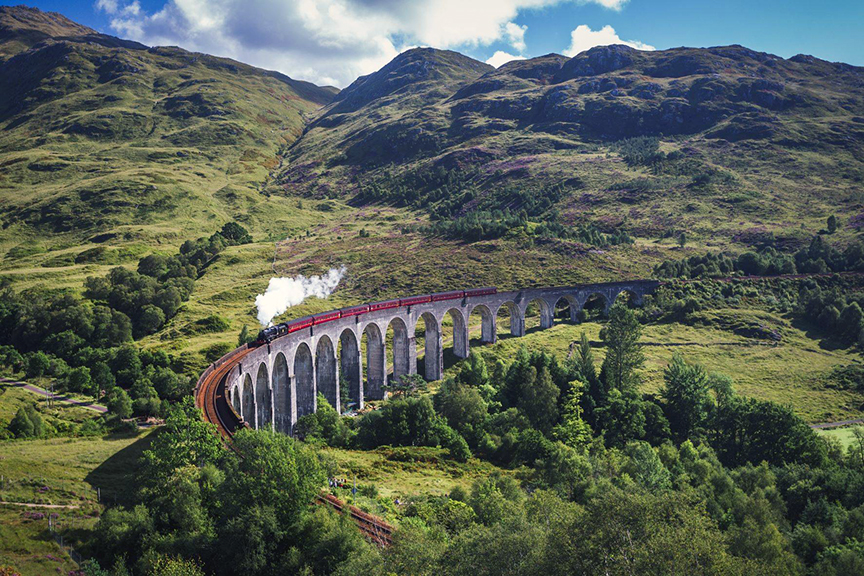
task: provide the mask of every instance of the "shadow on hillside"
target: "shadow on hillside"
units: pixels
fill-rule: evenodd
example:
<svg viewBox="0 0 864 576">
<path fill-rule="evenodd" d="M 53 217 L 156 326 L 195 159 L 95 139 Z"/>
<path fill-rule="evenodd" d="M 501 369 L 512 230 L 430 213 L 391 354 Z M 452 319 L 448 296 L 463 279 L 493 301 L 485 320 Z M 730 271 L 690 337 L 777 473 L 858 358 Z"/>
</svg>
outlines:
<svg viewBox="0 0 864 576">
<path fill-rule="evenodd" d="M 799 318 L 792 318 L 790 321 L 791 326 L 803 332 L 807 338 L 818 343 L 819 348 L 826 351 L 834 351 L 847 349 L 848 345 L 829 337 L 825 331 L 813 323 L 805 319 Z"/>
<path fill-rule="evenodd" d="M 115 453 L 87 475 L 84 479 L 95 489 L 100 488 L 102 501 L 110 506 L 119 505 L 127 506 L 133 504 L 136 491 L 138 487 L 135 477 L 138 472 L 142 453 L 149 448 L 159 429 L 148 435 L 140 437 L 131 444 Z M 105 441 L 118 440 L 125 436 L 107 435 Z"/>
</svg>

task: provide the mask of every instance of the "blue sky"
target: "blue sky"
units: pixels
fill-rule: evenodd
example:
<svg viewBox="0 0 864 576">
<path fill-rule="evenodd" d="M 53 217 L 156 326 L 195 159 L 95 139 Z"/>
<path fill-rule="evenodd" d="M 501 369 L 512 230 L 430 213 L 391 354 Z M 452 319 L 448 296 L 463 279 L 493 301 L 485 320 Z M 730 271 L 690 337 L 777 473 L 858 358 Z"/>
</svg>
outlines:
<svg viewBox="0 0 864 576">
<path fill-rule="evenodd" d="M 27 5 L 58 12 L 105 33 L 135 39 L 150 45 L 172 44 L 232 58 L 319 83 L 345 86 L 358 76 L 376 70 L 401 50 L 418 45 L 452 49 L 497 65 L 511 58 L 536 56 L 552 52 L 572 54 L 593 45 L 624 41 L 640 49 L 737 44 L 787 57 L 800 53 L 864 66 L 864 41 L 860 40 L 864 21 L 864 0 L 831 0 L 820 2 L 797 0 L 719 0 L 715 1 L 653 0 L 321 0 L 33 0 Z M 0 4 L 18 4 L 2 0 Z"/>
</svg>

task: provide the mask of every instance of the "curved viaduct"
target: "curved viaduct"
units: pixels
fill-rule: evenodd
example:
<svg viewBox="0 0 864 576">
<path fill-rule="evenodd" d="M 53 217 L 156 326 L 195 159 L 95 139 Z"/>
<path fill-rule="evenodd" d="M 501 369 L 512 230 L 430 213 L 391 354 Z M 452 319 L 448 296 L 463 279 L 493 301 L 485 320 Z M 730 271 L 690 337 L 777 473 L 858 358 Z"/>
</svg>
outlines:
<svg viewBox="0 0 864 576">
<path fill-rule="evenodd" d="M 564 301 L 569 307 L 571 320 L 575 321 L 579 312 L 590 299 L 601 298 L 605 314 L 620 294 L 627 292 L 635 305 L 641 305 L 643 296 L 652 293 L 661 283 L 655 280 L 634 281 L 547 288 L 535 288 L 397 307 L 339 319 L 291 333 L 255 347 L 242 347 L 228 354 L 208 369 L 199 381 L 199 390 L 209 374 L 219 373 L 216 396 L 238 424 L 290 433 L 299 418 L 317 410 L 317 393 L 321 393 L 342 413 L 340 387 L 347 387 L 350 399 L 360 409 L 366 399 L 382 399 L 388 379 L 387 333 L 391 331 L 392 378 L 417 372 L 415 328 L 421 321 L 425 329 L 425 379 L 440 380 L 443 372 L 442 323 L 448 315 L 452 319 L 454 337 L 453 350 L 456 357 L 465 358 L 469 352 L 469 317 L 478 313 L 482 321 L 481 343 L 494 343 L 497 339 L 496 317 L 503 308 L 509 312 L 511 335 L 524 336 L 526 311 L 533 302 L 539 306 L 541 330 L 552 326 L 556 307 Z M 361 342 L 365 339 L 365 359 L 361 357 Z M 206 399 L 198 399 L 207 416 Z"/>
</svg>

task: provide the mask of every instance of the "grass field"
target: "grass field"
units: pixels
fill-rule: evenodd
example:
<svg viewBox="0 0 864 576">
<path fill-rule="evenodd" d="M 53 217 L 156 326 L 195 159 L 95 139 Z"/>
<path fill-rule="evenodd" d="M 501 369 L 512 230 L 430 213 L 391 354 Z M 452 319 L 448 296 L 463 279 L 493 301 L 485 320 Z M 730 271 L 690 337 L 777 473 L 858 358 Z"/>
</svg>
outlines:
<svg viewBox="0 0 864 576">
<path fill-rule="evenodd" d="M 842 446 L 846 449 L 855 441 L 853 430 L 856 427 L 841 427 L 843 428 L 823 429 L 817 430 L 817 433 L 821 436 L 828 438 L 833 438 L 839 441 Z"/>
<path fill-rule="evenodd" d="M 860 361 L 860 356 L 852 350 L 835 350 L 824 348 L 802 328 L 794 326 L 783 317 L 759 310 L 731 309 L 714 311 L 715 315 L 741 317 L 752 316 L 781 327 L 782 340 L 778 343 L 738 335 L 731 331 L 712 326 L 676 324 L 651 324 L 644 326 L 641 340 L 646 360 L 643 376 L 643 391 L 657 392 L 663 384 L 663 371 L 675 352 L 682 354 L 687 361 L 701 364 L 707 371 L 724 373 L 733 378 L 737 394 L 787 404 L 808 422 L 824 422 L 859 417 L 864 413 L 864 398 L 854 392 L 837 390 L 826 386 L 825 379 L 832 368 Z M 584 330 L 592 343 L 598 368 L 606 351 L 598 335 L 603 325 L 597 321 L 577 325 L 560 322 L 548 330 L 529 329 L 524 338 L 513 338 L 499 329 L 499 343 L 477 349 L 491 360 L 496 356 L 510 362 L 521 346 L 554 354 L 563 360 L 567 357 L 571 345 L 579 340 Z M 454 375 L 459 368 L 452 363 L 453 357 L 446 348 L 453 344 L 445 342 L 445 361 L 452 360 L 444 375 Z M 472 339 L 472 346 L 479 343 Z"/>
<path fill-rule="evenodd" d="M 70 422 L 80 423 L 90 418 L 98 416 L 97 412 L 86 408 L 56 401 L 52 403 L 51 407 L 47 406 L 45 397 L 12 384 L 0 383 L 0 427 L 5 427 L 12 419 L 19 408 L 30 405 L 36 407 L 42 416 L 52 422 L 60 420 Z M 92 401 L 92 398 L 86 398 L 86 402 Z"/>
<path fill-rule="evenodd" d="M 43 440 L 19 440 L 0 442 L 0 501 L 70 506 L 66 508 L 49 508 L 0 505 L 0 565 L 12 565 L 25 576 L 53 573 L 66 573 L 75 567 L 68 554 L 57 545 L 48 530 L 48 516 L 53 514 L 59 533 L 64 534 L 65 544 L 76 547 L 97 520 L 104 503 L 125 503 L 132 496 L 131 483 L 141 453 L 149 444 L 152 429 L 133 436 L 112 436 L 81 438 L 58 438 Z M 5 405 L 7 398 L 1 398 L 0 406 Z"/>
<path fill-rule="evenodd" d="M 415 447 L 398 448 L 382 447 L 371 451 L 325 448 L 321 453 L 332 462 L 334 475 L 359 484 L 374 484 L 381 496 L 392 498 L 403 498 L 407 496 L 421 494 L 447 494 L 457 486 L 468 489 L 476 479 L 488 476 L 496 467 L 484 461 L 473 459 L 466 463 L 458 463 L 448 458 L 446 449 Z"/>
</svg>

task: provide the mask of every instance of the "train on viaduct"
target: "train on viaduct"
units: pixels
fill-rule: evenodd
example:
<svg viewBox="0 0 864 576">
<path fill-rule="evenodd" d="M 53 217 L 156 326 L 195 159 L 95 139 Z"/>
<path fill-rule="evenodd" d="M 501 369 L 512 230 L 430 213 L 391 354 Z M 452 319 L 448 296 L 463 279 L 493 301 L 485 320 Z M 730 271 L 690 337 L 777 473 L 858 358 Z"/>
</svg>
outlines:
<svg viewBox="0 0 864 576">
<path fill-rule="evenodd" d="M 442 325 L 448 315 L 453 325 L 453 354 L 464 359 L 469 355 L 469 318 L 476 313 L 481 319 L 480 341 L 485 344 L 497 341 L 496 317 L 505 309 L 509 314 L 511 335 L 524 336 L 526 312 L 531 304 L 539 306 L 541 330 L 553 326 L 555 310 L 566 303 L 573 322 L 588 300 L 600 300 L 605 314 L 620 295 L 626 293 L 634 305 L 641 305 L 644 296 L 654 292 L 661 283 L 654 279 L 498 292 L 493 288 L 454 291 L 376 303 L 329 312 L 263 330 L 258 342 L 236 349 L 209 367 L 199 381 L 199 388 L 218 374 L 218 382 L 212 382 L 214 397 L 229 416 L 213 415 L 232 429 L 239 425 L 291 434 L 299 418 L 316 410 L 318 392 L 338 411 L 343 413 L 341 386 L 347 387 L 351 405 L 362 410 L 365 401 L 384 398 L 388 379 L 418 373 L 415 328 L 421 321 L 424 328 L 424 378 L 430 381 L 441 379 L 444 367 L 443 356 Z M 388 340 L 393 363 L 388 362 Z M 365 360 L 360 354 L 365 347 Z"/>
</svg>

